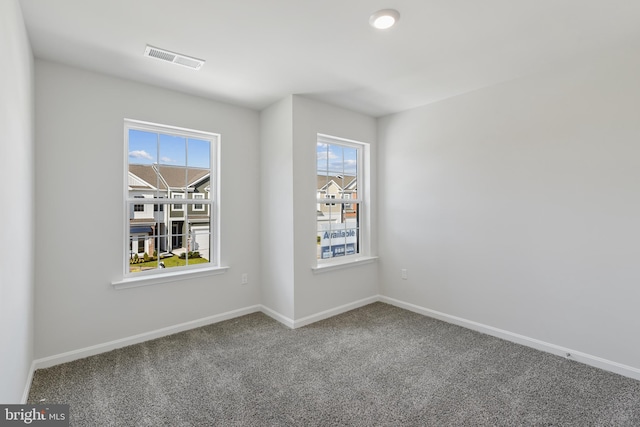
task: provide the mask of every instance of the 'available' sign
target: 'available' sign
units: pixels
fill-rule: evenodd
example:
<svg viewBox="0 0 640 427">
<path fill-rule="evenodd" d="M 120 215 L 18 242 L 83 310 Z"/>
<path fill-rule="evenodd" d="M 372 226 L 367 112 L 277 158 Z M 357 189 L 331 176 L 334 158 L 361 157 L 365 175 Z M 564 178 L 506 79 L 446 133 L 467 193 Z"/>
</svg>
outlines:
<svg viewBox="0 0 640 427">
<path fill-rule="evenodd" d="M 319 224 L 318 236 L 320 237 L 321 255 L 322 260 L 329 258 L 355 254 L 357 245 L 357 222 L 354 220 L 348 220 L 344 223 L 329 223 Z"/>
</svg>

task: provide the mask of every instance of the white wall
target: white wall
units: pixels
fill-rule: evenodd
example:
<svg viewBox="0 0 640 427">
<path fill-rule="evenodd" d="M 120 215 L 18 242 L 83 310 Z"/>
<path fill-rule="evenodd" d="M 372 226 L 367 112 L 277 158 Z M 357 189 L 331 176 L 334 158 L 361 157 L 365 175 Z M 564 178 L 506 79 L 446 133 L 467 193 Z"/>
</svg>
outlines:
<svg viewBox="0 0 640 427">
<path fill-rule="evenodd" d="M 34 224 L 33 103 L 33 59 L 20 8 L 16 0 L 5 0 L 0 3 L 0 102 L 0 173 L 0 182 L 4 183 L 2 207 L 0 213 L 0 333 L 0 403 L 21 403 L 28 379 L 33 353 L 33 304 L 34 282 L 33 266 L 34 260 Z"/>
<path fill-rule="evenodd" d="M 367 143 L 371 145 L 371 193 L 370 214 L 373 241 L 371 246 L 373 255 L 377 253 L 376 216 L 376 172 L 377 132 L 375 119 L 364 115 L 299 96 L 293 96 L 293 148 L 294 202 L 295 286 L 295 320 L 378 295 L 379 291 L 378 285 L 377 267 L 375 263 L 351 266 L 347 268 L 321 273 L 313 273 L 311 267 L 317 263 L 316 226 L 317 206 L 316 191 L 317 187 L 316 154 L 317 134 L 321 133 Z"/>
<path fill-rule="evenodd" d="M 637 306 L 640 299 L 640 83 L 640 50 L 631 46 L 616 52 L 546 73 L 470 93 L 428 106 L 382 118 L 379 123 L 380 153 L 380 265 L 382 293 L 392 298 L 636 368 L 640 368 L 640 311 Z M 401 280 L 400 268 L 408 269 L 408 280 Z"/>
<path fill-rule="evenodd" d="M 376 297 L 378 293 L 377 268 L 376 264 L 358 265 L 320 274 L 312 272 L 312 267 L 316 265 L 316 205 L 317 174 L 316 169 L 316 154 L 317 134 L 321 133 L 371 143 L 375 154 L 376 132 L 376 119 L 296 95 L 292 95 L 263 110 L 261 117 L 261 161 L 262 270 L 263 274 L 262 293 L 263 304 L 275 313 L 275 317 L 291 326 L 297 326 L 296 321 L 333 310 L 369 298 Z M 375 198 L 370 211 L 375 219 Z M 372 163 L 375 168 L 375 157 Z M 375 253 L 375 242 L 372 247 Z"/>
<path fill-rule="evenodd" d="M 32 355 L 32 272 L 24 266 L 24 254 L 35 246 L 35 359 L 51 356 L 261 303 L 290 320 L 298 320 L 380 294 L 440 312 L 639 368 L 640 345 L 635 338 L 640 324 L 636 302 L 639 296 L 640 202 L 637 193 L 640 167 L 640 96 L 638 51 L 630 48 L 599 59 L 470 93 L 442 102 L 380 119 L 376 130 L 376 119 L 299 96 L 290 96 L 261 113 L 40 60 L 36 61 L 35 245 L 32 215 L 3 209 L 3 250 L 12 249 L 1 268 L 2 338 L 17 340 L 20 350 L 2 354 L 2 366 L 11 366 L 9 382 L 0 386 L 8 402 L 20 397 Z M 123 122 L 124 117 L 222 133 L 222 264 L 233 267 L 224 275 L 116 291 L 109 284 L 121 275 L 122 233 Z M 372 253 L 380 252 L 380 262 L 313 274 L 316 258 L 315 144 L 317 132 L 372 143 Z M 28 212 L 33 212 L 32 117 L 31 54 L 15 0 L 2 5 L 3 31 L 0 50 L 13 59 L 3 84 L 3 111 L 2 141 L 21 141 L 1 173 L 4 179 L 28 188 L 15 199 Z M 78 254 L 78 240 L 93 250 Z M 249 274 L 249 285 L 240 285 L 240 274 Z M 408 269 L 408 280 L 400 279 L 400 268 Z"/>
<path fill-rule="evenodd" d="M 259 303 L 259 206 L 259 116 L 257 112 L 45 61 L 37 60 L 35 70 L 36 96 L 36 165 L 37 229 L 35 258 L 36 304 L 35 327 L 35 355 L 37 359 L 100 344 L 242 308 Z M 226 274 L 131 289 L 114 290 L 110 283 L 119 278 L 122 272 L 123 228 L 123 118 L 129 118 L 213 132 L 221 133 L 221 263 L 231 267 Z M 249 285 L 240 286 L 241 273 L 249 273 Z M 24 251 L 20 251 L 18 259 L 24 259 Z"/>
<path fill-rule="evenodd" d="M 261 111 L 261 136 L 260 149 L 261 171 L 261 207 L 260 211 L 261 225 L 261 261 L 262 265 L 261 290 L 262 305 L 289 320 L 294 319 L 294 287 L 293 264 L 294 256 L 293 233 L 293 181 L 292 116 L 292 98 L 290 96 Z"/>
</svg>

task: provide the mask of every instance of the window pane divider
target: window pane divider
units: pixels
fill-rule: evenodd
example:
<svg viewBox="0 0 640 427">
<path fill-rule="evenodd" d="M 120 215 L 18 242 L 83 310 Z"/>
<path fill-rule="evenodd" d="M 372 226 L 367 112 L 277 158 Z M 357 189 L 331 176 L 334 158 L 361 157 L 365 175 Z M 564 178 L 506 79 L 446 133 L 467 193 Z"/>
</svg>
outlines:
<svg viewBox="0 0 640 427">
<path fill-rule="evenodd" d="M 362 203 L 362 201 L 360 198 L 354 199 L 329 198 L 328 198 L 318 198 L 317 201 L 319 203 L 334 203 L 347 204 L 351 204 Z"/>
<path fill-rule="evenodd" d="M 140 198 L 127 198 L 125 202 L 130 203 L 143 205 L 178 204 L 205 204 L 212 205 L 214 200 L 208 199 L 162 199 Z M 354 199 L 343 199 L 352 201 L 356 199 Z M 341 198 L 336 200 L 342 200 Z"/>
</svg>

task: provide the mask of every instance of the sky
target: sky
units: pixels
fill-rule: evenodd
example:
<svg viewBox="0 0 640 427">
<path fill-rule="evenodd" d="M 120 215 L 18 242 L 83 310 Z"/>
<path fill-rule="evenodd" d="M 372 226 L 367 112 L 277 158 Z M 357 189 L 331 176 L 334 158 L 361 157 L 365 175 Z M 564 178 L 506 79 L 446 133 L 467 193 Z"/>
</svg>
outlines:
<svg viewBox="0 0 640 427">
<path fill-rule="evenodd" d="M 357 171 L 357 149 L 345 146 L 322 143 L 317 143 L 317 174 L 333 176 L 338 175 L 350 175 L 355 176 Z"/>
<path fill-rule="evenodd" d="M 129 129 L 129 143 L 128 152 L 130 164 L 160 164 L 178 166 L 183 166 L 205 168 L 209 168 L 211 163 L 210 142 L 205 140 L 181 137 L 133 129 Z"/>
<path fill-rule="evenodd" d="M 205 140 L 175 136 L 134 129 L 129 129 L 129 144 L 128 151 L 130 164 L 157 164 L 209 168 L 211 160 L 210 142 Z M 317 143 L 317 173 L 321 175 L 350 175 L 355 176 L 357 172 L 357 148 L 333 144 Z"/>
</svg>

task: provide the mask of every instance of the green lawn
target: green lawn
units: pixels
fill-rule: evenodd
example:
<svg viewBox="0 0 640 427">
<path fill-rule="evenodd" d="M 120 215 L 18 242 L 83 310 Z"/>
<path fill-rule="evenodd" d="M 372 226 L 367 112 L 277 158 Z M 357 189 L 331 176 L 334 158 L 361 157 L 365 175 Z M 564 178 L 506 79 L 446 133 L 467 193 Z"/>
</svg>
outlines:
<svg viewBox="0 0 640 427">
<path fill-rule="evenodd" d="M 178 256 L 174 256 L 161 259 L 160 261 L 164 263 L 166 268 L 168 268 L 186 265 L 186 259 L 180 259 Z M 135 264 L 130 264 L 130 272 L 136 272 L 140 271 L 144 269 L 157 268 L 158 266 L 158 260 Z M 209 262 L 204 258 L 190 258 L 189 261 L 189 265 L 207 263 Z"/>
</svg>

